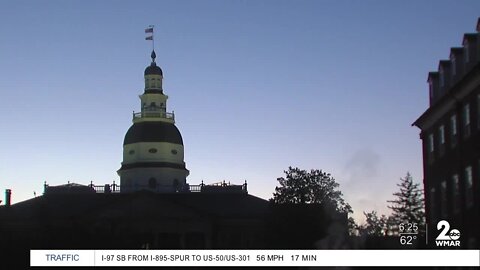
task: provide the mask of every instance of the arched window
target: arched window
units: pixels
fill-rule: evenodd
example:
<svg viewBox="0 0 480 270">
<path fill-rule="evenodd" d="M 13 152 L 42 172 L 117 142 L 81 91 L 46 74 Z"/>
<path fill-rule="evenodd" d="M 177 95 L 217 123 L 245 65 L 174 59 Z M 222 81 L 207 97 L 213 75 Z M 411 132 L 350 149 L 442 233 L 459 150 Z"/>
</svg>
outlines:
<svg viewBox="0 0 480 270">
<path fill-rule="evenodd" d="M 151 179 L 150 177 L 148 184 L 149 188 L 154 189 L 156 188 L 157 184 L 157 183 L 156 179 L 152 177 Z"/>
</svg>

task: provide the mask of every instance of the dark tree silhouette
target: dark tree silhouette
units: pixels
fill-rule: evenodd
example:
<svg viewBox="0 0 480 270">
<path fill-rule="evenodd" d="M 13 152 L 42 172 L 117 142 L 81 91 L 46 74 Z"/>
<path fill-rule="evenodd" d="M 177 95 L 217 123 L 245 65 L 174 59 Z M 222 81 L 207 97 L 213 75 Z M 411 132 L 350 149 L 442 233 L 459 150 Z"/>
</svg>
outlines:
<svg viewBox="0 0 480 270">
<path fill-rule="evenodd" d="M 279 186 L 275 187 L 275 192 L 271 200 L 271 213 L 268 219 L 268 232 L 267 237 L 270 248 L 291 249 L 308 249 L 317 248 L 319 243 L 330 243 L 334 239 L 336 244 L 345 242 L 348 234 L 347 225 L 350 224 L 347 218 L 348 214 L 353 212 L 349 204 L 344 201 L 342 193 L 338 190 L 339 184 L 328 174 L 319 170 L 313 170 L 308 171 L 290 167 L 285 172 L 286 176 L 278 178 Z"/>
<path fill-rule="evenodd" d="M 419 188 L 420 184 L 418 183 L 414 183 L 412 177 L 408 171 L 405 178 L 400 178 L 400 183 L 396 185 L 401 189 L 397 192 L 393 193 L 396 198 L 396 200 L 386 201 L 392 204 L 388 207 L 392 209 L 392 213 L 391 217 L 397 225 L 401 223 L 416 223 L 419 229 L 419 232 L 423 232 L 425 227 L 424 203 L 423 194 L 423 190 Z"/>
<path fill-rule="evenodd" d="M 344 201 L 342 192 L 337 189 L 339 185 L 331 175 L 322 171 L 317 169 L 313 169 L 309 172 L 296 168 L 289 167 L 287 171 L 284 171 L 286 175 L 284 179 L 284 177 L 277 178 L 280 186 L 276 187 L 271 201 L 278 204 L 290 203 L 293 204 L 302 204 L 315 203 L 332 206 L 339 212 L 346 213 L 353 213 L 351 206 Z"/>
<path fill-rule="evenodd" d="M 360 229 L 360 227 L 356 222 L 354 218 L 350 216 L 349 218 L 348 216 L 348 225 L 347 223 L 348 229 L 348 234 L 351 235 L 357 235 L 357 233 Z"/>
<path fill-rule="evenodd" d="M 364 224 L 360 226 L 359 227 L 360 234 L 365 234 L 371 236 L 385 236 L 387 229 L 387 222 L 388 218 L 384 215 L 379 216 L 378 218 L 377 212 L 373 210 L 374 211 L 368 212 L 363 212 L 366 218 L 365 224 Z"/>
</svg>

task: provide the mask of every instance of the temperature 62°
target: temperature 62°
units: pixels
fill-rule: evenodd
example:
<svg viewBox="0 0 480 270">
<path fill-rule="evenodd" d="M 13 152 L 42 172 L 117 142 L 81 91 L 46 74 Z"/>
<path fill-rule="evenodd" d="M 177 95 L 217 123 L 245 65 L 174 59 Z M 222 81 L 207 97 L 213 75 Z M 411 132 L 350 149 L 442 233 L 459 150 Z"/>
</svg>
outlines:
<svg viewBox="0 0 480 270">
<path fill-rule="evenodd" d="M 414 244 L 411 242 L 417 238 L 417 236 L 413 236 L 409 235 L 405 236 L 405 235 L 400 237 L 400 244 L 403 245 L 410 245 Z"/>
</svg>

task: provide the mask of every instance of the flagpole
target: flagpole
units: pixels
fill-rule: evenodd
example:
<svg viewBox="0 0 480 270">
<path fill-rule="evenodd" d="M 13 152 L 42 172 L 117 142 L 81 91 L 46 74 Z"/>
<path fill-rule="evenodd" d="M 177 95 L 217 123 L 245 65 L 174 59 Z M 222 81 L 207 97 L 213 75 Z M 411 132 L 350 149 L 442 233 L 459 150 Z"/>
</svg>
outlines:
<svg viewBox="0 0 480 270">
<path fill-rule="evenodd" d="M 150 25 L 150 26 L 152 29 L 152 50 L 153 52 L 155 47 L 154 44 L 154 25 Z"/>
<path fill-rule="evenodd" d="M 152 53 L 153 53 L 155 48 L 154 43 L 154 25 L 149 25 L 148 28 L 145 29 L 145 33 L 148 35 L 144 38 L 147 40 L 151 40 L 152 42 Z M 150 34 L 152 35 L 149 35 Z"/>
</svg>

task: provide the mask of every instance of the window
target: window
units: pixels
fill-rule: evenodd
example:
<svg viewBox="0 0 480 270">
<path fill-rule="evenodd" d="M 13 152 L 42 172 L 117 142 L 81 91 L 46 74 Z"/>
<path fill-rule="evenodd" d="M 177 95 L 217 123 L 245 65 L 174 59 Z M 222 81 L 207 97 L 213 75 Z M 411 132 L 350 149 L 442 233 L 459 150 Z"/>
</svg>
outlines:
<svg viewBox="0 0 480 270">
<path fill-rule="evenodd" d="M 429 134 L 427 140 L 427 160 L 431 165 L 434 161 L 434 137 L 433 133 L 431 134 Z"/>
<path fill-rule="evenodd" d="M 432 134 L 431 133 L 428 137 L 428 152 L 432 153 L 433 151 L 434 153 L 434 135 Z"/>
<path fill-rule="evenodd" d="M 436 207 L 435 202 L 435 188 L 431 188 L 430 191 L 430 196 L 429 200 L 430 206 L 429 212 L 430 218 L 432 221 L 435 219 L 435 211 Z"/>
<path fill-rule="evenodd" d="M 468 41 L 465 40 L 464 45 L 464 49 L 465 63 L 468 63 L 469 61 L 469 46 Z"/>
<path fill-rule="evenodd" d="M 477 97 L 477 130 L 480 130 L 480 94 L 478 94 Z"/>
<path fill-rule="evenodd" d="M 441 125 L 439 128 L 440 144 L 444 144 L 445 143 L 444 130 L 445 130 L 444 125 Z"/>
<path fill-rule="evenodd" d="M 441 125 L 439 128 L 439 149 L 440 155 L 442 155 L 444 154 L 445 134 L 445 129 L 444 125 Z"/>
<path fill-rule="evenodd" d="M 456 114 L 455 114 L 451 116 L 450 121 L 450 137 L 452 149 L 456 144 L 457 142 L 457 119 Z"/>
<path fill-rule="evenodd" d="M 179 152 L 177 150 L 173 149 L 172 148 L 171 152 L 174 156 L 175 155 Z"/>
<path fill-rule="evenodd" d="M 150 153 L 157 153 L 157 149 L 155 148 L 151 148 L 147 151 Z"/>
<path fill-rule="evenodd" d="M 441 213 L 442 217 L 446 217 L 447 213 L 447 196 L 446 191 L 447 185 L 445 180 L 444 179 L 441 183 L 441 191 L 440 189 L 441 197 Z"/>
<path fill-rule="evenodd" d="M 455 76 L 456 74 L 456 60 L 455 55 L 452 55 L 451 58 L 451 66 L 452 76 Z"/>
<path fill-rule="evenodd" d="M 443 67 L 441 66 L 440 65 L 439 73 L 440 83 L 440 87 L 444 87 L 445 83 L 445 79 Z"/>
<path fill-rule="evenodd" d="M 452 178 L 452 186 L 453 208 L 455 213 L 458 213 L 460 209 L 461 205 L 460 196 L 460 187 L 459 178 L 458 174 L 454 174 Z"/>
<path fill-rule="evenodd" d="M 450 119 L 451 121 L 451 133 L 454 137 L 457 133 L 457 126 L 456 115 L 454 115 L 456 114 L 452 115 Z"/>
<path fill-rule="evenodd" d="M 469 104 L 465 104 L 467 105 L 464 105 L 464 108 L 463 112 L 464 116 L 464 123 L 465 125 L 469 125 L 470 123 L 470 111 Z"/>
<path fill-rule="evenodd" d="M 469 104 L 465 104 L 463 108 L 463 112 L 462 114 L 463 118 L 463 122 L 464 136 L 465 138 L 470 136 L 470 108 Z"/>
<path fill-rule="evenodd" d="M 467 207 L 471 207 L 473 204 L 473 187 L 472 172 L 472 168 L 473 167 L 469 166 L 465 168 L 465 189 L 466 195 L 465 200 L 466 198 L 466 203 Z"/>
<path fill-rule="evenodd" d="M 430 99 L 433 99 L 434 97 L 433 86 L 433 82 L 430 78 L 428 82 L 429 86 L 429 91 Z"/>
<path fill-rule="evenodd" d="M 130 150 L 129 153 L 131 155 L 135 154 L 135 150 Z"/>
</svg>

